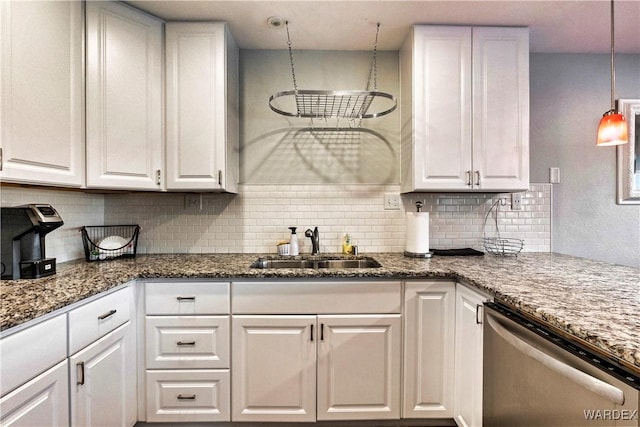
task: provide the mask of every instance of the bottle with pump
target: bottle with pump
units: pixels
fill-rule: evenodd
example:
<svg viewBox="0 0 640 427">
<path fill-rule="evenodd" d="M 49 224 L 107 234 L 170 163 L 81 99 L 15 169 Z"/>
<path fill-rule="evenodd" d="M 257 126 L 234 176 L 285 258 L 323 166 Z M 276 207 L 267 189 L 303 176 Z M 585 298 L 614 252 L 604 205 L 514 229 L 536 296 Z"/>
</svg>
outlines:
<svg viewBox="0 0 640 427">
<path fill-rule="evenodd" d="M 346 234 L 343 239 L 342 248 L 342 253 L 345 254 L 351 254 L 352 252 L 352 247 L 351 240 L 349 234 Z"/>
<path fill-rule="evenodd" d="M 289 254 L 293 256 L 295 256 L 299 255 L 299 247 L 298 240 L 296 232 L 296 227 L 288 227 L 291 231 L 290 242 L 290 250 Z"/>
</svg>

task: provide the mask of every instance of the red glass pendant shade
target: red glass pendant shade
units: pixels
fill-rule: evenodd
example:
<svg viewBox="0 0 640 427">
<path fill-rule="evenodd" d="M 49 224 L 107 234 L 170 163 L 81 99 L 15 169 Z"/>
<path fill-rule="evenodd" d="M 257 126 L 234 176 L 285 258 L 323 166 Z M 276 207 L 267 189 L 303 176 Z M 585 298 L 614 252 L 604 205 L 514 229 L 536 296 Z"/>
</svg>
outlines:
<svg viewBox="0 0 640 427">
<path fill-rule="evenodd" d="M 612 109 L 606 112 L 600 121 L 597 136 L 597 146 L 609 146 L 625 144 L 628 142 L 627 123 L 623 115 Z"/>
</svg>

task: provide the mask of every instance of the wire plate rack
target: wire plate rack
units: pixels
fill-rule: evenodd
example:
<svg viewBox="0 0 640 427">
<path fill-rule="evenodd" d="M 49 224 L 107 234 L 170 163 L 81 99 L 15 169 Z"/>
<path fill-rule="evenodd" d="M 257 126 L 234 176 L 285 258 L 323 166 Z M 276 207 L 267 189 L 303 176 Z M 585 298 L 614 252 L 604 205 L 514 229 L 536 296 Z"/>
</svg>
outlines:
<svg viewBox="0 0 640 427">
<path fill-rule="evenodd" d="M 497 256 L 517 256 L 522 250 L 524 246 L 524 239 L 506 238 L 501 237 L 498 225 L 498 204 L 506 204 L 505 199 L 498 199 L 493 204 L 485 216 L 483 236 L 483 244 L 486 251 Z M 487 220 L 493 211 L 493 215 L 496 235 L 492 237 L 487 236 Z"/>
<path fill-rule="evenodd" d="M 396 109 L 397 103 L 394 96 L 384 92 L 351 90 L 347 91 L 303 90 L 290 90 L 277 93 L 269 97 L 269 106 L 275 112 L 285 116 L 307 118 L 333 118 L 364 119 L 380 117 L 388 114 Z M 375 102 L 378 112 L 369 113 L 369 109 Z M 277 107 L 275 103 L 281 103 L 286 102 L 288 107 Z"/>
<path fill-rule="evenodd" d="M 140 229 L 140 225 L 111 225 L 107 226 L 84 226 L 80 228 L 86 261 L 100 261 L 118 258 L 133 258 L 136 254 L 138 237 Z"/>
</svg>

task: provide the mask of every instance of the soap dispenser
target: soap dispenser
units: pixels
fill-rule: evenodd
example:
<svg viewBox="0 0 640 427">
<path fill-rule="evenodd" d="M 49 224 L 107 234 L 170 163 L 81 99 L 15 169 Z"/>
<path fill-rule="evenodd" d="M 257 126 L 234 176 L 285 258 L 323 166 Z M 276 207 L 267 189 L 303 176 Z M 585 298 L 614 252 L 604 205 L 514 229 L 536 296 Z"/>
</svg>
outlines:
<svg viewBox="0 0 640 427">
<path fill-rule="evenodd" d="M 288 227 L 291 231 L 290 242 L 290 255 L 295 256 L 299 255 L 299 247 L 298 240 L 296 232 L 296 227 Z"/>
</svg>

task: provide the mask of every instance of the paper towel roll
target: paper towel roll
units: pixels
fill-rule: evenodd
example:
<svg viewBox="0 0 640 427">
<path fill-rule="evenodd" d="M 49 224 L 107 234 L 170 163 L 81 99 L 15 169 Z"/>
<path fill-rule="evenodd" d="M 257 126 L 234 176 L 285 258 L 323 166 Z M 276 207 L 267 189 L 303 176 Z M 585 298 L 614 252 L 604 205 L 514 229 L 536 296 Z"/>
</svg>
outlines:
<svg viewBox="0 0 640 427">
<path fill-rule="evenodd" d="M 406 231 L 406 252 L 411 254 L 422 255 L 429 253 L 429 213 L 425 212 L 406 212 L 406 219 L 407 226 Z"/>
</svg>

